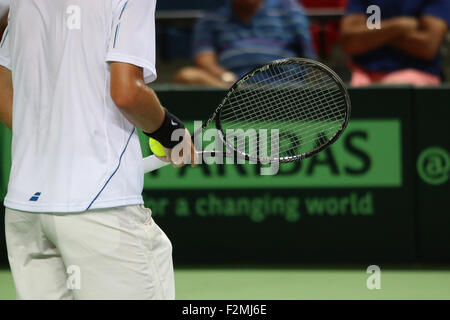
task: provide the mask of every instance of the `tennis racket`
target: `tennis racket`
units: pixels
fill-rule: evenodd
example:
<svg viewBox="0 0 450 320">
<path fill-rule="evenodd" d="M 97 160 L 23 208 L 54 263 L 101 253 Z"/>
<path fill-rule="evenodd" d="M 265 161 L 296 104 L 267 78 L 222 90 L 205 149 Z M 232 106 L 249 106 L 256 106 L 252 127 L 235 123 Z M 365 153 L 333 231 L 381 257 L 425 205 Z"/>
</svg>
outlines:
<svg viewBox="0 0 450 320">
<path fill-rule="evenodd" d="M 214 123 L 221 141 L 226 148 L 226 152 L 208 151 L 198 151 L 200 157 L 233 157 L 265 163 L 273 162 L 288 163 L 311 157 L 324 150 L 337 141 L 347 126 L 351 111 L 351 102 L 343 81 L 330 68 L 319 62 L 302 58 L 288 58 L 290 59 L 277 60 L 251 71 L 239 80 L 230 88 L 222 102 L 207 121 L 193 135 L 193 139 Z M 152 155 L 144 159 L 144 168 L 145 174 L 170 164 Z M 276 146 L 276 152 L 261 152 L 261 145 Z M 276 134 L 259 134 L 263 131 Z"/>
</svg>

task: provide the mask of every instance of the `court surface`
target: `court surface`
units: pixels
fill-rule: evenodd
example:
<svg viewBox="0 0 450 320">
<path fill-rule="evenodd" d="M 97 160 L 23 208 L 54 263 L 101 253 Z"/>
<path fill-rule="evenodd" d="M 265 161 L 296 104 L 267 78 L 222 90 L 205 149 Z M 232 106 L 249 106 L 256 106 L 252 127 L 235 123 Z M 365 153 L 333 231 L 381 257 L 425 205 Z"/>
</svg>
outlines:
<svg viewBox="0 0 450 320">
<path fill-rule="evenodd" d="M 198 269 L 176 269 L 177 299 L 210 299 L 214 300 L 229 299 L 274 299 L 297 300 L 312 299 L 316 300 L 329 299 L 371 299 L 408 299 L 450 299 L 450 269 L 420 270 L 411 270 L 399 269 L 381 270 L 381 290 L 367 290 L 366 281 L 369 275 L 364 270 L 335 268 L 325 269 L 234 269 L 208 269 L 204 268 Z M 10 271 L 2 270 L 0 274 L 0 299 L 14 299 L 15 295 Z"/>
</svg>

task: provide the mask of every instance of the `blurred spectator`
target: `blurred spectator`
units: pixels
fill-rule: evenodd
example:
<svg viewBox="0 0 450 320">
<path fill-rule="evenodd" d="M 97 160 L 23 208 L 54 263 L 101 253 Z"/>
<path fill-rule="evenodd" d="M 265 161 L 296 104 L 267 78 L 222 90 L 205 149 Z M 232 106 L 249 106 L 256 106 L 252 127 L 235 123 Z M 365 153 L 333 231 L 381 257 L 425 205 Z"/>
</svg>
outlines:
<svg viewBox="0 0 450 320">
<path fill-rule="evenodd" d="M 10 0 L 0 0 L 0 36 L 1 38 L 8 24 L 8 17 L 10 2 Z"/>
<path fill-rule="evenodd" d="M 194 42 L 193 46 L 195 66 L 182 69 L 175 77 L 175 83 L 199 84 L 221 87 L 228 87 L 240 77 L 254 68 L 277 59 L 298 56 L 314 58 L 314 53 L 310 35 L 308 21 L 301 6 L 295 0 L 231 0 L 225 6 L 217 10 L 209 12 L 197 22 L 194 33 Z"/>
<path fill-rule="evenodd" d="M 341 33 L 343 47 L 347 54 L 352 55 L 352 76 L 351 85 L 356 86 L 362 86 L 377 83 L 424 85 L 433 85 L 441 83 L 441 61 L 440 48 L 444 40 L 450 21 L 450 0 L 349 0 L 347 11 L 347 16 L 343 18 Z M 370 30 L 367 25 L 367 8 L 371 5 L 378 5 L 381 10 L 381 29 Z"/>
</svg>

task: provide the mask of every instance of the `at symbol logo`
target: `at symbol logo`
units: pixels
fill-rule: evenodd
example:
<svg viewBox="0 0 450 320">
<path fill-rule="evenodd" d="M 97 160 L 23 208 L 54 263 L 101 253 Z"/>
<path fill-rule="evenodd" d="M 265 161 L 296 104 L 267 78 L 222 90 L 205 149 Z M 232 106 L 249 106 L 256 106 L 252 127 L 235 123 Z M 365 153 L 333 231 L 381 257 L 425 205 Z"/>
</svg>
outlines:
<svg viewBox="0 0 450 320">
<path fill-rule="evenodd" d="M 420 155 L 417 162 L 417 167 L 418 173 L 422 180 L 427 183 L 431 185 L 440 185 L 445 183 L 449 180 L 450 174 L 450 155 L 445 149 L 438 147 L 431 147 L 424 150 Z"/>
</svg>

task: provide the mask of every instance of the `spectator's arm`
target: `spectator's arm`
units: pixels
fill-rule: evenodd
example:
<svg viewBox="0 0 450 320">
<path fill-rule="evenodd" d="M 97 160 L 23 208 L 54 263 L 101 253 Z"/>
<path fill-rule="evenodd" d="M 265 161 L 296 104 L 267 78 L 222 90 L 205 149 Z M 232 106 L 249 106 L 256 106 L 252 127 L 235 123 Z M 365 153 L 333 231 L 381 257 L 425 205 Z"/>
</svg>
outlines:
<svg viewBox="0 0 450 320">
<path fill-rule="evenodd" d="M 215 53 L 211 51 L 205 51 L 198 54 L 195 58 L 195 65 L 200 68 L 206 71 L 210 74 L 214 76 L 218 79 L 223 80 L 226 82 L 232 82 L 237 80 L 235 75 L 234 77 L 231 72 L 220 66 L 217 62 L 217 58 Z M 227 81 L 223 79 L 223 76 L 229 74 L 231 78 L 232 75 L 234 78 Z"/>
<path fill-rule="evenodd" d="M 405 52 L 414 57 L 425 60 L 433 60 L 438 53 L 441 45 L 444 40 L 448 27 L 445 21 L 439 18 L 429 15 L 424 15 L 420 20 L 419 29 L 399 38 L 395 39 L 391 42 L 392 46 Z"/>
<path fill-rule="evenodd" d="M 2 122 L 10 129 L 12 129 L 12 117 L 13 97 L 13 93 L 12 76 L 11 71 L 1 66 L 0 67 L 0 122 Z"/>
<path fill-rule="evenodd" d="M 225 23 L 220 16 L 217 16 L 213 13 L 209 13 L 205 17 L 198 20 L 195 26 L 193 44 L 193 48 L 194 64 L 199 68 L 205 71 L 210 75 L 220 81 L 223 81 L 227 83 L 237 80 L 235 75 L 222 67 L 218 64 L 216 51 L 218 50 L 216 42 L 215 35 L 213 31 L 218 24 Z"/>
<path fill-rule="evenodd" d="M 418 23 L 417 19 L 410 17 L 398 17 L 382 21 L 380 29 L 369 29 L 367 26 L 367 17 L 363 14 L 351 14 L 343 18 L 341 25 L 341 42 L 345 52 L 350 55 L 355 55 L 362 54 L 389 44 L 394 39 L 418 29 Z"/>
</svg>

